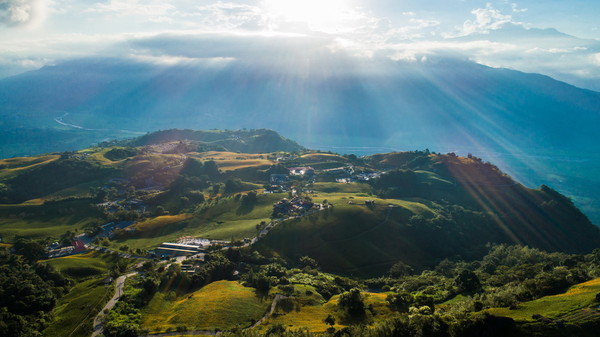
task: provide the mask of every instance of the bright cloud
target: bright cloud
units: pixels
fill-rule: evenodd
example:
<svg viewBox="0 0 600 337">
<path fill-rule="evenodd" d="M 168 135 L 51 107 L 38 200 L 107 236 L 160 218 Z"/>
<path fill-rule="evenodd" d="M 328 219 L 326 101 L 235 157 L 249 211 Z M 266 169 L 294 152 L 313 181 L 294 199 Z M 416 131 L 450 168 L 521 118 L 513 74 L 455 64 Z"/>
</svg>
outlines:
<svg viewBox="0 0 600 337">
<path fill-rule="evenodd" d="M 256 30 L 266 29 L 268 26 L 268 19 L 259 7 L 253 5 L 219 1 L 219 2 L 203 6 L 198 6 L 192 13 L 181 13 L 183 17 L 196 18 L 196 24 L 205 27 L 217 27 L 218 30 L 229 30 L 233 29 Z"/>
<path fill-rule="evenodd" d="M 163 16 L 169 14 L 169 12 L 174 10 L 175 8 L 169 1 L 149 0 L 110 0 L 106 3 L 98 3 L 87 10 L 88 12 L 105 13 L 115 14 L 123 16 Z"/>
<path fill-rule="evenodd" d="M 48 6 L 48 0 L 0 0 L 0 23 L 9 26 L 21 26 L 38 23 L 45 19 Z"/>
<path fill-rule="evenodd" d="M 489 2 L 485 8 L 474 9 L 471 13 L 475 15 L 475 19 L 464 21 L 462 33 L 464 35 L 468 35 L 476 33 L 486 34 L 493 30 L 501 29 L 505 25 L 513 22 L 512 16 L 508 15 L 502 14 L 500 10 L 495 9 Z"/>
<path fill-rule="evenodd" d="M 368 60 L 375 57 L 416 60 L 435 55 L 447 55 L 471 59 L 486 65 L 542 73 L 575 83 L 584 76 L 591 82 L 596 77 L 600 89 L 600 41 L 579 39 L 553 30 L 527 29 L 534 26 L 527 20 L 538 15 L 539 7 L 531 0 L 519 0 L 519 4 L 504 0 L 474 0 L 451 5 L 441 0 L 434 0 L 428 5 L 409 0 L 393 4 L 395 11 L 375 11 L 379 1 L 353 0 L 160 0 L 94 0 L 90 2 L 75 0 L 0 0 L 0 77 L 70 58 L 93 56 L 129 57 L 140 61 L 161 64 L 201 62 L 221 65 L 235 61 L 252 62 L 274 61 L 279 57 L 302 57 L 310 54 L 329 53 L 350 55 Z M 18 27 L 34 27 L 49 15 L 44 27 L 23 29 Z"/>
</svg>

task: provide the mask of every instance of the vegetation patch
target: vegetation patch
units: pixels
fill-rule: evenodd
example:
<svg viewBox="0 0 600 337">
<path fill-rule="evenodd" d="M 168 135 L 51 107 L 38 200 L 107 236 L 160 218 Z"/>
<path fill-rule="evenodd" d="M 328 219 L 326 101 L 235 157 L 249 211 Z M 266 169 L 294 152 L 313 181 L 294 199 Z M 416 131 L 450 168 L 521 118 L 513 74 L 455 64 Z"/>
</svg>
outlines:
<svg viewBox="0 0 600 337">
<path fill-rule="evenodd" d="M 101 215 L 97 210 L 90 206 L 89 200 L 66 200 L 68 201 L 55 202 L 38 205 L 6 205 L 0 208 L 0 233 L 3 235 L 4 241 L 12 242 L 16 236 L 24 236 L 36 239 L 45 239 L 48 237 L 58 238 L 67 231 L 75 231 L 83 229 L 87 225 L 99 221 Z"/>
<path fill-rule="evenodd" d="M 61 156 L 55 155 L 40 155 L 42 156 L 26 157 L 21 157 L 4 159 L 0 160 L 0 179 L 9 177 L 23 171 L 37 166 L 46 164 L 58 159 Z"/>
<path fill-rule="evenodd" d="M 54 311 L 54 317 L 51 323 L 44 331 L 44 336 L 51 337 L 61 337 L 65 336 L 78 337 L 89 337 L 92 326 L 95 317 L 111 296 L 113 292 L 113 285 L 106 286 L 102 281 L 105 277 L 96 277 L 77 284 L 63 297 L 58 302 L 57 306 Z"/>
<path fill-rule="evenodd" d="M 267 167 L 273 164 L 273 161 L 267 159 L 268 154 L 259 154 L 237 153 L 230 152 L 208 151 L 210 152 L 196 153 L 192 153 L 191 155 L 196 158 L 206 161 L 211 160 L 216 162 L 220 170 L 225 171 L 229 171 L 252 167 Z"/>
<path fill-rule="evenodd" d="M 173 215 L 160 216 L 142 221 L 137 223 L 132 226 L 142 237 L 154 236 L 154 234 L 160 232 L 164 228 L 173 224 L 188 220 L 192 218 L 192 214 L 187 214 L 183 214 Z"/>
<path fill-rule="evenodd" d="M 43 261 L 43 262 L 52 266 L 59 271 L 67 275 L 76 279 L 84 279 L 90 277 L 97 277 L 101 276 L 108 277 L 110 268 L 119 261 L 119 257 L 112 254 L 104 254 L 94 251 L 89 251 L 91 252 L 52 259 Z"/>
<path fill-rule="evenodd" d="M 149 304 L 147 308 L 143 309 L 143 326 L 153 332 L 163 332 L 170 328 L 174 330 L 183 326 L 188 330 L 202 330 L 229 329 L 237 327 L 247 327 L 262 317 L 271 303 L 258 297 L 253 288 L 245 287 L 234 281 L 218 281 L 207 285 L 199 290 L 181 297 L 171 299 L 171 294 L 157 293 Z"/>
<path fill-rule="evenodd" d="M 314 333 L 322 333 L 327 331 L 331 326 L 337 330 L 344 328 L 356 322 L 349 322 L 344 312 L 339 305 L 340 295 L 336 295 L 324 303 L 317 304 L 299 305 L 302 301 L 302 295 L 298 296 L 298 292 L 295 292 L 292 302 L 297 303 L 292 310 L 277 310 L 276 314 L 266 321 L 263 325 L 262 329 L 268 326 L 280 324 L 290 330 L 307 329 Z M 371 324 L 378 321 L 389 319 L 394 316 L 394 312 L 390 308 L 386 299 L 388 294 L 378 293 L 361 292 L 364 306 L 367 312 L 362 323 L 366 323 Z M 332 316 L 334 324 L 330 324 L 326 322 L 328 316 Z"/>
<path fill-rule="evenodd" d="M 342 156 L 336 154 L 322 153 L 309 153 L 301 156 L 298 158 L 308 161 L 322 162 L 323 161 L 335 161 L 346 162 L 349 160 L 348 159 Z"/>
<path fill-rule="evenodd" d="M 551 296 L 546 296 L 536 300 L 520 303 L 514 309 L 504 308 L 494 308 L 487 310 L 492 314 L 499 316 L 509 317 L 519 321 L 530 321 L 537 320 L 532 316 L 537 315 L 555 319 L 556 318 L 578 321 L 582 319 L 590 319 L 589 315 L 581 315 L 581 313 L 589 311 L 587 309 L 593 306 L 597 307 L 600 303 L 596 297 L 600 290 L 600 278 L 576 285 L 572 287 L 565 293 Z M 599 317 L 598 309 L 593 309 L 594 316 Z"/>
<path fill-rule="evenodd" d="M 362 183 L 344 183 L 322 182 L 318 182 L 313 184 L 312 188 L 317 192 L 330 193 L 371 193 L 372 189 L 370 185 Z"/>
</svg>

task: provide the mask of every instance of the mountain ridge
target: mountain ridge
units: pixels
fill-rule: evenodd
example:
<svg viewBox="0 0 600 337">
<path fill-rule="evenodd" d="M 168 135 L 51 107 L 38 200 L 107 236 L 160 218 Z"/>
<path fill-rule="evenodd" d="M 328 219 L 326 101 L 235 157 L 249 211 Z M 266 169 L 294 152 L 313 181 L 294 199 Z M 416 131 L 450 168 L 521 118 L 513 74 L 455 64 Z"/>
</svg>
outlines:
<svg viewBox="0 0 600 337">
<path fill-rule="evenodd" d="M 546 76 L 488 67 L 463 60 L 441 58 L 420 62 L 375 61 L 368 65 L 334 56 L 317 60 L 308 58 L 306 63 L 268 66 L 233 61 L 218 67 L 192 65 L 160 66 L 113 59 L 77 60 L 0 81 L 0 113 L 5 137 L 0 143 L 2 157 L 29 153 L 38 146 L 50 151 L 73 150 L 112 138 L 130 138 L 136 132 L 172 128 L 233 129 L 246 127 L 273 129 L 310 148 L 337 148 L 336 152 L 364 150 L 363 154 L 373 154 L 370 148 L 385 147 L 394 150 L 428 148 L 441 152 L 473 153 L 487 160 L 492 160 L 518 180 L 530 186 L 550 184 L 569 195 L 593 217 L 595 222 L 600 223 L 600 202 L 596 192 L 600 191 L 600 173 L 596 172 L 600 146 L 596 140 L 595 125 L 600 124 L 600 93 L 575 87 Z M 58 124 L 54 118 L 65 115 L 64 122 L 90 130 L 78 129 Z M 117 133 L 125 125 L 131 132 Z M 67 146 L 53 145 L 54 140 Z M 353 71 L 339 71 L 342 66 Z"/>
</svg>

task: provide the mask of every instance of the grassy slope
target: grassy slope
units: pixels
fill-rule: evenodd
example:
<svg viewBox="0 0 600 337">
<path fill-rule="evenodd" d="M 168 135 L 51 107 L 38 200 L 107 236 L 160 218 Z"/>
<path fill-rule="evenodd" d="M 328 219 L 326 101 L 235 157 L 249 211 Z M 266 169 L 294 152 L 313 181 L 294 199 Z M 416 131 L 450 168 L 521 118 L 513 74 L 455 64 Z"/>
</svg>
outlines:
<svg viewBox="0 0 600 337">
<path fill-rule="evenodd" d="M 190 219 L 193 216 L 190 214 L 180 214 L 176 215 L 172 215 L 160 216 L 142 221 L 137 223 L 133 226 L 140 234 L 140 236 L 145 236 L 146 233 L 150 234 L 150 233 L 158 231 L 167 226 L 183 221 Z"/>
<path fill-rule="evenodd" d="M 91 188 L 98 187 L 105 185 L 105 180 L 97 180 L 95 181 L 87 182 L 74 186 L 61 190 L 51 193 L 39 199 L 46 200 L 59 199 L 63 198 L 72 197 L 80 197 L 89 198 L 93 197 L 91 192 Z"/>
<path fill-rule="evenodd" d="M 200 233 L 215 239 L 230 239 L 232 236 L 237 239 L 241 238 L 254 236 L 256 233 L 255 225 L 263 221 L 268 221 L 272 211 L 273 203 L 287 196 L 284 194 L 264 194 L 258 195 L 256 204 L 250 207 L 246 207 L 242 205 L 241 201 L 235 201 L 234 198 L 229 198 L 215 206 L 211 207 L 203 212 L 199 212 L 191 222 L 194 225 L 199 227 Z"/>
<path fill-rule="evenodd" d="M 207 208 L 203 211 L 199 211 L 190 219 L 172 222 L 164 226 L 156 226 L 158 230 L 133 238 L 122 238 L 114 241 L 116 245 L 126 244 L 130 247 L 147 249 L 156 247 L 163 242 L 175 240 L 183 236 L 195 236 L 222 240 L 239 239 L 256 236 L 256 225 L 262 221 L 268 222 L 272 211 L 272 204 L 286 195 L 283 194 L 272 194 L 268 195 L 259 195 L 257 203 L 252 207 L 243 207 L 240 201 L 235 201 L 233 197 L 224 198 L 217 204 Z M 172 219 L 172 217 L 166 217 L 165 219 Z"/>
<path fill-rule="evenodd" d="M 208 151 L 210 152 L 196 153 L 190 153 L 191 156 L 204 161 L 214 160 L 221 171 L 228 171 L 251 167 L 267 167 L 273 164 L 273 161 L 266 159 L 267 155 L 265 154 L 251 154 L 227 152 Z"/>
<path fill-rule="evenodd" d="M 294 330 L 301 328 L 306 328 L 313 332 L 318 333 L 325 332 L 329 326 L 323 322 L 328 315 L 334 316 L 336 323 L 333 327 L 340 329 L 351 324 L 345 320 L 343 312 L 339 310 L 337 304 L 339 299 L 339 295 L 335 295 L 328 301 L 324 303 L 309 303 L 299 306 L 297 304 L 294 310 L 288 312 L 278 309 L 277 314 L 264 322 L 261 327 L 263 329 L 270 325 L 280 323 L 287 327 L 286 328 Z M 392 317 L 394 313 L 389 307 L 386 300 L 387 294 L 383 293 L 371 293 L 363 292 L 364 302 L 367 308 L 372 305 L 375 315 L 369 314 L 373 321 L 378 321 L 388 319 Z M 302 302 L 302 296 L 299 301 Z"/>
<path fill-rule="evenodd" d="M 102 276 L 106 277 L 108 272 L 109 267 L 115 260 L 114 256 L 91 251 L 86 253 L 68 256 L 44 261 L 68 276 L 77 279 L 82 279 L 91 276 Z"/>
<path fill-rule="evenodd" d="M 86 253 L 44 261 L 58 270 L 75 279 L 77 283 L 69 292 L 59 300 L 54 312 L 53 320 L 44 332 L 44 336 L 50 337 L 77 336 L 89 336 L 92 325 L 93 319 L 112 295 L 113 288 L 105 286 L 102 281 L 106 276 L 110 264 L 114 260 L 114 256 L 95 252 Z"/>
<path fill-rule="evenodd" d="M 41 165 L 49 163 L 61 157 L 57 155 L 40 155 L 42 156 L 28 157 L 21 157 L 4 159 L 0 160 L 0 167 L 4 167 L 0 172 L 0 179 L 7 178 L 25 170 Z"/>
<path fill-rule="evenodd" d="M 246 327 L 263 316 L 270 305 L 269 301 L 261 300 L 255 293 L 253 288 L 247 288 L 236 282 L 230 281 L 216 281 L 195 292 L 173 300 L 167 300 L 165 293 L 157 293 L 143 312 L 143 326 L 153 332 L 164 331 L 168 328 L 175 328 L 179 326 L 185 326 L 189 329 L 202 330 L 229 329 L 237 326 Z"/>
<path fill-rule="evenodd" d="M 96 220 L 97 213 L 90 206 L 89 200 L 78 200 L 72 201 L 42 205 L 3 205 L 0 209 L 0 229 L 5 241 L 10 242 L 17 236 L 28 236 L 35 239 L 43 239 L 47 237 L 57 237 L 64 233 L 68 230 L 73 231 L 82 229 L 87 224 Z"/>
<path fill-rule="evenodd" d="M 349 160 L 346 158 L 338 155 L 325 153 L 309 153 L 299 157 L 301 160 L 318 162 L 325 161 L 333 161 L 346 162 Z"/>
<path fill-rule="evenodd" d="M 497 316 L 509 317 L 519 321 L 532 321 L 532 315 L 539 314 L 551 318 L 559 318 L 564 320 L 577 322 L 600 318 L 600 314 L 597 309 L 588 309 L 593 306 L 597 307 L 598 303 L 595 299 L 596 294 L 600 293 L 600 278 L 573 286 L 567 292 L 558 295 L 548 296 L 532 301 L 519 304 L 517 309 L 513 310 L 506 308 L 497 308 L 489 309 L 488 312 Z"/>
<path fill-rule="evenodd" d="M 92 278 L 77 284 L 72 288 L 70 292 L 60 299 L 54 311 L 54 318 L 50 324 L 43 332 L 44 336 L 49 337 L 80 337 L 89 336 L 94 318 L 108 300 L 112 294 L 112 287 L 106 287 L 102 281 L 103 277 Z"/>
<path fill-rule="evenodd" d="M 317 192 L 330 193 L 371 193 L 372 189 L 370 185 L 362 183 L 352 183 L 344 184 L 346 183 L 323 182 L 317 182 L 319 183 L 314 183 L 312 189 Z"/>
<path fill-rule="evenodd" d="M 259 247 L 268 250 L 272 249 L 278 253 L 293 260 L 305 255 L 315 258 L 325 270 L 347 274 L 367 274 L 380 273 L 399 260 L 418 262 L 427 257 L 427 251 L 417 243 L 407 239 L 404 223 L 414 214 L 421 214 L 426 217 L 431 217 L 436 213 L 426 205 L 416 201 L 389 199 L 355 196 L 350 199 L 348 194 L 330 193 L 320 193 L 312 198 L 318 201 L 325 199 L 334 204 L 334 208 L 303 218 L 284 222 L 269 233 L 266 238 L 258 243 Z M 374 199 L 377 205 L 371 208 L 364 205 L 365 200 Z M 388 204 L 397 206 L 391 209 Z M 350 206 L 349 201 L 355 203 Z"/>
</svg>

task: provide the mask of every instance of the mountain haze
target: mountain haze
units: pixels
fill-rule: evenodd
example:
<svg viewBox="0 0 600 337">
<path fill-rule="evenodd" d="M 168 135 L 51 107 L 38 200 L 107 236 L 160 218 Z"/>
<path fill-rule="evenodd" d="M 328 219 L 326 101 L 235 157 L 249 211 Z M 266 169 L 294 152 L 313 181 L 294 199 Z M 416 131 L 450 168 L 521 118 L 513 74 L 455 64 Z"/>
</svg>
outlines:
<svg viewBox="0 0 600 337">
<path fill-rule="evenodd" d="M 35 153 L 34 145 L 52 143 L 68 132 L 82 141 L 63 145 L 72 148 L 108 139 L 131 136 L 138 132 L 176 127 L 205 129 L 268 128 L 278 131 L 306 146 L 358 154 L 424 148 L 442 152 L 472 153 L 495 162 L 519 180 L 529 185 L 549 184 L 572 196 L 598 224 L 600 204 L 593 191 L 600 191 L 598 168 L 600 144 L 596 140 L 596 127 L 600 122 L 600 93 L 578 88 L 545 76 L 483 66 L 469 61 L 441 58 L 411 62 L 397 62 L 376 59 L 366 62 L 340 55 L 313 57 L 300 61 L 287 61 L 273 57 L 263 62 L 230 61 L 217 64 L 158 65 L 113 59 L 83 59 L 66 62 L 0 81 L 1 128 L 7 131 L 1 150 L 3 157 Z M 40 137 L 41 129 L 49 136 Z M 66 150 L 58 146 L 52 150 Z"/>
</svg>

